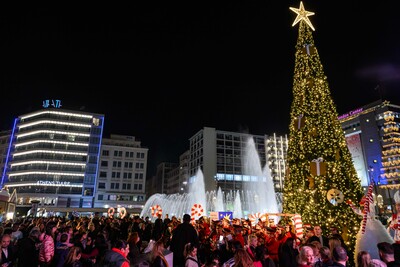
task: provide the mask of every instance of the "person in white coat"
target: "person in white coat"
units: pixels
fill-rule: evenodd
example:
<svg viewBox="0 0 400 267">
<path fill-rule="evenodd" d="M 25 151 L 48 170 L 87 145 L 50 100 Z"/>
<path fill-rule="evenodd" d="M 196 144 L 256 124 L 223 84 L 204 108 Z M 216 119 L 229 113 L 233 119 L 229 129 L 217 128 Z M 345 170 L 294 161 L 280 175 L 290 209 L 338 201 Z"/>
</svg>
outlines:
<svg viewBox="0 0 400 267">
<path fill-rule="evenodd" d="M 375 215 L 375 207 L 372 192 L 373 188 L 373 184 L 371 184 L 368 189 L 367 194 L 362 198 L 360 202 L 361 208 L 354 205 L 350 202 L 347 202 L 351 207 L 356 214 L 360 215 L 363 219 L 356 237 L 355 253 L 354 254 L 357 258 L 357 254 L 361 251 L 368 251 L 372 258 L 379 259 L 379 252 L 377 248 L 377 243 L 384 242 L 393 243 L 394 241 L 387 231 L 387 230 L 380 220 L 377 219 Z M 357 259 L 354 260 L 357 262 Z"/>
</svg>

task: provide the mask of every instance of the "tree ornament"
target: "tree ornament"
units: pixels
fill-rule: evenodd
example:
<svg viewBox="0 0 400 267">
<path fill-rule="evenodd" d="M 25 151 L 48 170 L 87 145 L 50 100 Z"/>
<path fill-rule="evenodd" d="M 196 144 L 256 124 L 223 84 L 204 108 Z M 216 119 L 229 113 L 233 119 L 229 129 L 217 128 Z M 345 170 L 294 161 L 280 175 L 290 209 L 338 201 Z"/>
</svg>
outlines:
<svg viewBox="0 0 400 267">
<path fill-rule="evenodd" d="M 340 149 L 338 148 L 336 148 L 335 153 L 335 159 L 338 160 L 340 159 Z"/>
<path fill-rule="evenodd" d="M 313 13 L 315 12 L 306 11 L 302 2 L 301 0 L 300 3 L 300 7 L 298 8 L 290 7 L 290 11 L 291 10 L 297 14 L 297 15 L 294 22 L 293 22 L 292 26 L 294 26 L 301 21 L 304 21 L 311 29 L 315 31 L 315 29 L 312 24 L 308 17 L 315 14 Z"/>
<path fill-rule="evenodd" d="M 317 176 L 324 175 L 326 174 L 327 164 L 326 162 L 322 162 L 324 161 L 322 157 L 319 157 L 319 158 L 312 160 L 312 162 L 310 164 L 310 171 L 313 176 Z"/>
<path fill-rule="evenodd" d="M 327 197 L 328 201 L 333 205 L 336 206 L 344 201 L 344 196 L 342 192 L 340 190 L 336 189 L 330 189 L 327 193 Z"/>
<path fill-rule="evenodd" d="M 302 48 L 302 52 L 303 54 L 312 55 L 316 53 L 316 48 L 311 44 L 307 44 Z"/>
<path fill-rule="evenodd" d="M 315 184 L 315 180 L 314 177 L 310 176 L 308 177 L 307 178 L 309 183 L 308 184 L 309 189 L 314 189 Z"/>
<path fill-rule="evenodd" d="M 297 130 L 300 130 L 303 126 L 304 128 L 305 122 L 305 118 L 303 114 L 301 114 L 296 118 L 295 122 L 296 120 L 296 124 Z"/>
</svg>

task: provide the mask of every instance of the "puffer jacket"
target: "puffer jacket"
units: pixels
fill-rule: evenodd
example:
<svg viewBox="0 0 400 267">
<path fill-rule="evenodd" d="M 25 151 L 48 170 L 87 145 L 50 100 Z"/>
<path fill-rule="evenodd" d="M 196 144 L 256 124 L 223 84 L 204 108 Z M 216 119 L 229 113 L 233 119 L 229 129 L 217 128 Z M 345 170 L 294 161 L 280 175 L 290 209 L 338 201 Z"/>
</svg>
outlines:
<svg viewBox="0 0 400 267">
<path fill-rule="evenodd" d="M 53 237 L 49 235 L 45 235 L 43 239 L 41 247 L 39 253 L 39 262 L 43 262 L 47 263 L 51 262 L 54 256 L 55 252 L 55 248 L 54 241 Z"/>
</svg>

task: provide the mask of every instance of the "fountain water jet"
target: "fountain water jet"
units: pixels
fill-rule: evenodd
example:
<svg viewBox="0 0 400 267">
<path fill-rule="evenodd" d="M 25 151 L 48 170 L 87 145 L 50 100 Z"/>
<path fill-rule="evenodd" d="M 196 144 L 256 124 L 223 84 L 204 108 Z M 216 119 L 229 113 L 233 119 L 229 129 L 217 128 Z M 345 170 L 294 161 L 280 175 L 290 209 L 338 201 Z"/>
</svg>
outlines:
<svg viewBox="0 0 400 267">
<path fill-rule="evenodd" d="M 253 138 L 249 138 L 246 143 L 245 152 L 245 161 L 243 165 L 243 173 L 249 176 L 249 181 L 244 183 L 244 188 L 248 191 L 254 193 L 254 205 L 248 207 L 251 214 L 259 212 L 264 213 L 278 213 L 278 206 L 275 193 L 274 186 L 268 165 L 262 168 L 259 156 L 257 152 Z"/>
<path fill-rule="evenodd" d="M 244 218 L 242 210 L 240 194 L 239 190 L 238 189 L 235 196 L 233 212 L 233 217 L 236 218 Z"/>
<path fill-rule="evenodd" d="M 191 214 L 191 209 L 194 204 L 201 204 L 205 211 L 204 215 L 208 216 L 210 211 L 233 211 L 234 217 L 247 218 L 248 214 L 253 214 L 258 212 L 269 213 L 280 213 L 272 179 L 268 166 L 262 168 L 259 156 L 255 146 L 253 138 L 250 137 L 246 144 L 244 159 L 242 163 L 243 167 L 243 181 L 244 185 L 242 191 L 227 191 L 223 192 L 220 187 L 216 190 L 205 192 L 204 179 L 201 169 L 198 169 L 196 176 L 190 178 L 189 183 L 189 193 L 165 195 L 167 194 L 154 194 L 147 200 L 140 215 L 142 217 L 148 217 L 153 218 L 151 214 L 151 207 L 157 205 L 161 205 L 163 217 L 166 214 L 180 218 L 186 213 Z"/>
</svg>

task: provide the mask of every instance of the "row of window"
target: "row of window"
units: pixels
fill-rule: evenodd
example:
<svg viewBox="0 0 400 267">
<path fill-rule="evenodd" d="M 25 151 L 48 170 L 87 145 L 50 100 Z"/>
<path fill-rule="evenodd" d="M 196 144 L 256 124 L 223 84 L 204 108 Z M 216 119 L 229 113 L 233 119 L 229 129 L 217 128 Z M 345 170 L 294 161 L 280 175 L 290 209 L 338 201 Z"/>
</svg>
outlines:
<svg viewBox="0 0 400 267">
<path fill-rule="evenodd" d="M 134 156 L 135 152 L 131 151 L 125 151 L 125 158 L 134 158 Z M 136 158 L 143 159 L 145 158 L 145 153 L 143 152 L 136 152 Z M 114 153 L 114 157 L 122 157 L 123 153 L 123 151 L 115 150 Z M 110 151 L 108 150 L 103 150 L 102 152 L 102 156 L 108 156 L 110 155 Z"/>
<path fill-rule="evenodd" d="M 131 188 L 132 184 L 130 183 L 122 183 L 122 190 L 131 190 L 132 186 Z M 110 189 L 120 189 L 120 183 L 110 183 Z M 142 190 L 143 188 L 143 184 L 135 184 L 137 183 L 133 184 L 133 189 L 136 190 Z M 98 188 L 101 189 L 106 189 L 106 183 L 101 183 L 100 181 Z"/>
<path fill-rule="evenodd" d="M 111 174 L 111 178 L 121 178 L 121 172 L 114 172 L 114 170 Z M 123 178 L 126 179 L 132 179 L 132 173 L 130 172 L 124 172 L 123 174 Z M 144 174 L 142 173 L 135 173 L 135 179 L 143 180 L 142 179 L 144 178 Z M 107 172 L 101 171 L 99 177 L 102 178 L 107 178 Z"/>
<path fill-rule="evenodd" d="M 112 167 L 115 168 L 121 168 L 122 166 L 122 162 L 120 161 L 113 161 L 113 163 Z M 135 168 L 138 169 L 144 169 L 144 163 L 137 162 L 136 164 L 135 162 Z M 124 168 L 133 168 L 133 162 L 124 162 Z M 101 167 L 108 167 L 108 161 L 101 161 Z"/>
<path fill-rule="evenodd" d="M 134 196 L 116 195 L 98 195 L 98 200 L 102 200 L 119 201 L 144 201 L 144 196 L 140 195 L 138 196 Z"/>
</svg>

